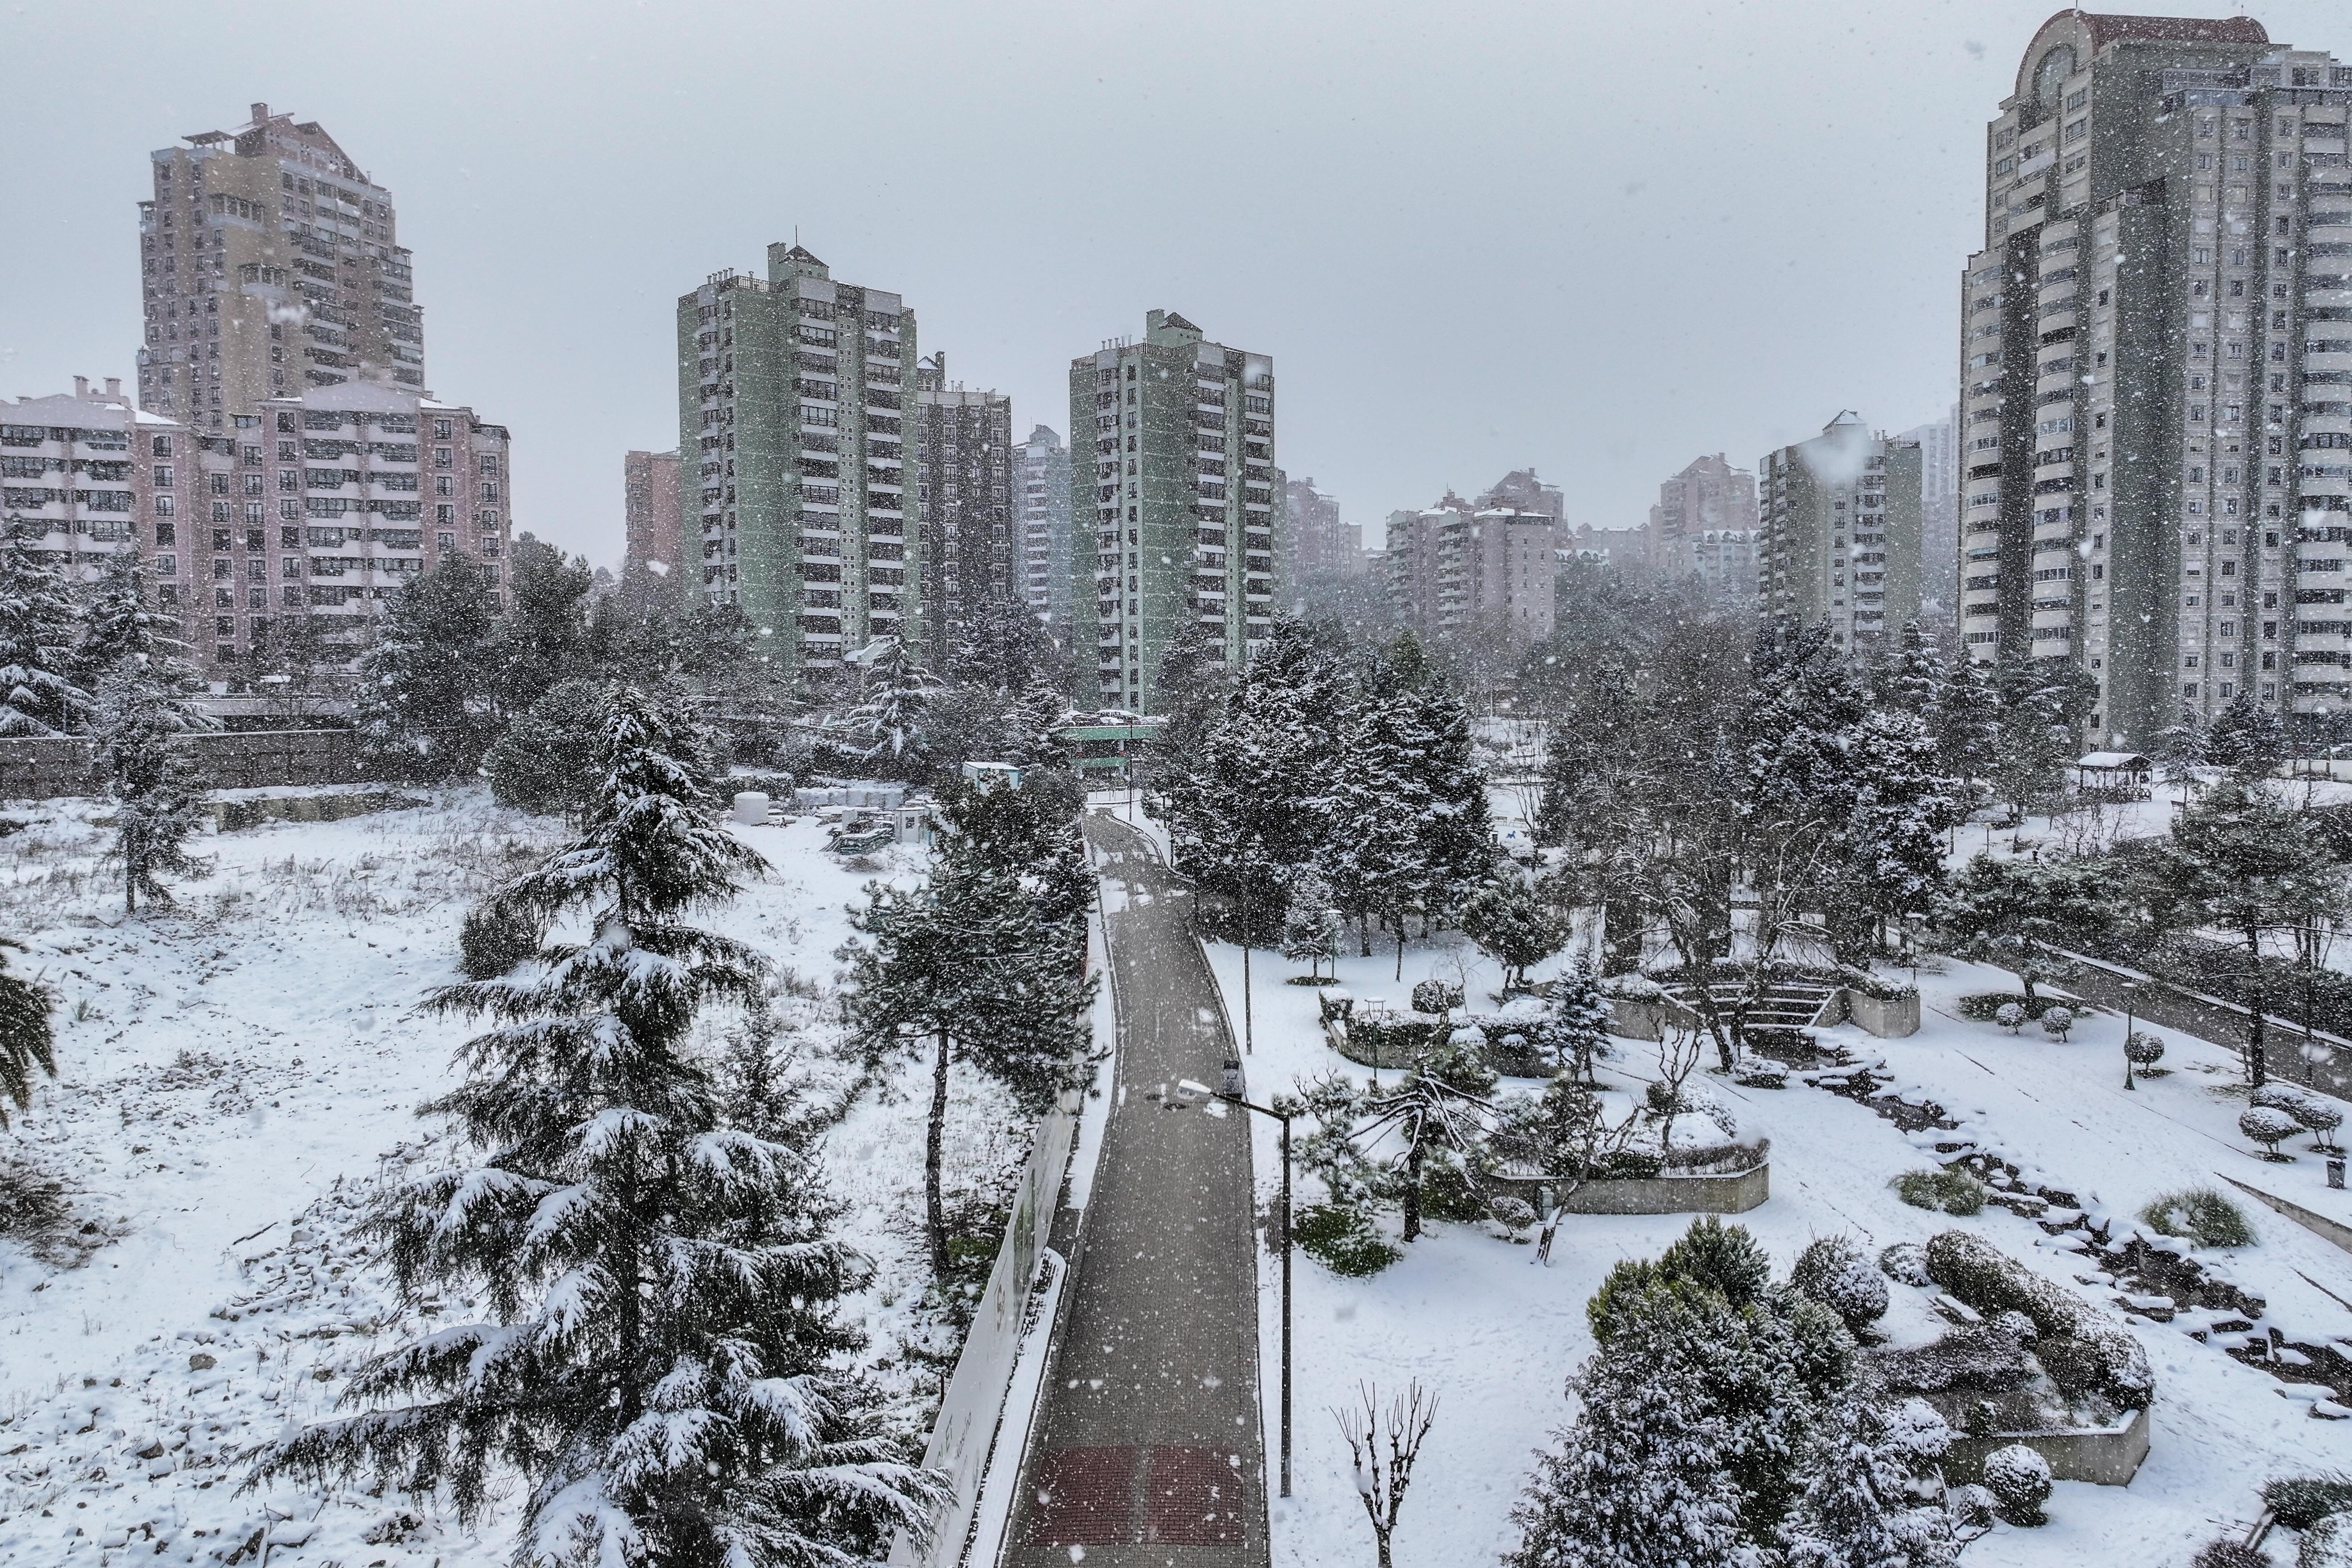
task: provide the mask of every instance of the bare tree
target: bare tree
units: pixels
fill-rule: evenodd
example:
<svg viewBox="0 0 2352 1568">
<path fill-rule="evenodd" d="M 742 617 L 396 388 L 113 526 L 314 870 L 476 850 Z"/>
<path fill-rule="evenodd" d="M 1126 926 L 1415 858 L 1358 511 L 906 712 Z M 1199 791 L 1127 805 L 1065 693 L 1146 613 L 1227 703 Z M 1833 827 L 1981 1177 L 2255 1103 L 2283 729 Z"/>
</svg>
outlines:
<svg viewBox="0 0 2352 1568">
<path fill-rule="evenodd" d="M 1391 1539 L 1422 1444 L 1433 1422 L 1437 1402 L 1413 1380 L 1405 1394 L 1382 1410 L 1375 1384 L 1360 1384 L 1360 1408 L 1331 1408 L 1352 1455 L 1355 1483 L 1376 1537 L 1378 1568 L 1392 1568 Z"/>
</svg>

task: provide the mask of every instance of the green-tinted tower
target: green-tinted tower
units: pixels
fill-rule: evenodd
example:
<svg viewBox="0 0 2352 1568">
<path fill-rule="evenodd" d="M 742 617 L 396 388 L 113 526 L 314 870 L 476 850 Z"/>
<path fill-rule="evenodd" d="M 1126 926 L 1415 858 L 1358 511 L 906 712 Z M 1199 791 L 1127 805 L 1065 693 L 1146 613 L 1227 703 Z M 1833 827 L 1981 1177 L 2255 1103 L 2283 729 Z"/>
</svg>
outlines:
<svg viewBox="0 0 2352 1568">
<path fill-rule="evenodd" d="M 1077 536 L 1073 575 L 1073 640 L 1084 669 L 1091 647 L 1095 694 L 1102 706 L 1153 712 L 1163 707 L 1155 682 L 1164 651 L 1188 623 L 1201 626 L 1225 663 L 1241 666 L 1271 633 L 1276 590 L 1275 564 L 1282 516 L 1281 485 L 1275 464 L 1276 388 L 1270 356 L 1205 342 L 1202 331 L 1176 313 L 1152 310 L 1142 342 L 1118 340 L 1072 362 L 1070 378 L 1072 486 Z"/>
<path fill-rule="evenodd" d="M 726 270 L 679 300 L 677 312 L 681 480 L 688 541 L 700 537 L 703 589 L 714 603 L 737 604 L 759 630 L 762 653 L 819 691 L 836 682 L 846 660 L 880 637 L 898 637 L 919 646 L 919 531 L 910 520 L 911 456 L 903 450 L 918 350 L 916 318 L 895 293 L 834 281 L 824 263 L 797 245 L 772 244 L 764 279 Z"/>
</svg>

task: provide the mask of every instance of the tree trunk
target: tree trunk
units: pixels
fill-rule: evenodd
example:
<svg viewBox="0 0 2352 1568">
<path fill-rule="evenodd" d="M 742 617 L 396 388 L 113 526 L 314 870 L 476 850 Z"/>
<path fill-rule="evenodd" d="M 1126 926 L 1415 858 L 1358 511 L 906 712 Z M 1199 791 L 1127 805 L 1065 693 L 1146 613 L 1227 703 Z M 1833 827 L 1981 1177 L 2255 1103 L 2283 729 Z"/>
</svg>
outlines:
<svg viewBox="0 0 2352 1568">
<path fill-rule="evenodd" d="M 928 1120 L 926 1163 L 926 1226 L 930 1261 L 935 1279 L 944 1282 L 949 1267 L 941 1185 L 943 1157 L 943 1131 L 949 1083 L 950 1037 L 944 1027 L 938 1032 L 933 1077 L 933 1093 Z"/>
<path fill-rule="evenodd" d="M 1390 1531 L 1376 1529 L 1377 1558 L 1378 1568 L 1392 1568 L 1391 1540 Z"/>
<path fill-rule="evenodd" d="M 1401 913 L 1396 921 L 1396 931 L 1397 935 L 1395 980 L 1397 984 L 1402 984 L 1402 969 L 1406 942 L 1405 921 Z"/>
<path fill-rule="evenodd" d="M 2247 1064 L 2250 1086 L 2258 1088 L 2266 1082 L 2266 1048 L 2265 1027 L 2266 990 L 2261 959 L 2259 929 L 2250 929 L 2245 933 L 2251 957 L 2251 973 L 2248 999 L 2251 1014 L 2248 1034 Z"/>
<path fill-rule="evenodd" d="M 1407 1159 L 1407 1179 L 1403 1200 L 1403 1239 L 1409 1242 L 1417 1239 L 1421 1234 L 1422 1208 L 1421 1203 L 1423 1152 L 1422 1142 L 1417 1137 L 1411 1147 Z"/>
</svg>

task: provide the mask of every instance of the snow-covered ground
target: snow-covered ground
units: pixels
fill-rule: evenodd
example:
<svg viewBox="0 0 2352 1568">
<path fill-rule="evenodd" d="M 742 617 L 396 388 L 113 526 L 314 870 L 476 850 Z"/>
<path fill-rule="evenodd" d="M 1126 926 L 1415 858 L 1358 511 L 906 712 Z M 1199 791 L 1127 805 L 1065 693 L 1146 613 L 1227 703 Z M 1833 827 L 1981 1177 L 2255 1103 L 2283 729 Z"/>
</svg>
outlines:
<svg viewBox="0 0 2352 1568">
<path fill-rule="evenodd" d="M 39 975 L 56 994 L 59 1079 L 45 1086 L 0 1152 L 66 1187 L 69 1226 L 41 1255 L 0 1239 L 0 1563 L 98 1563 L 111 1544 L 162 1562 L 208 1562 L 269 1530 L 272 1563 L 501 1563 L 504 1529 L 467 1536 L 428 1507 L 398 1495 L 238 1493 L 239 1454 L 288 1423 L 329 1414 L 347 1369 L 442 1314 L 405 1319 L 351 1234 L 376 1184 L 455 1152 L 417 1104 L 446 1089 L 464 1026 L 415 1011 L 426 988 L 456 979 L 457 927 L 472 896 L 559 838 L 558 824 L 494 806 L 478 787 L 429 793 L 425 806 L 327 824 L 278 823 L 197 841 L 211 872 L 184 885 L 178 909 L 126 921 L 96 859 L 111 836 L 80 801 L 14 810 L 38 826 L 0 840 L 0 929 L 28 942 L 15 972 Z M 918 1229 L 928 1072 L 916 1066 L 866 1088 L 827 1140 L 826 1162 L 846 1236 L 877 1261 L 877 1279 L 846 1310 L 869 1333 L 866 1362 L 924 1426 L 943 1367 L 904 1353 L 910 1338 L 950 1352 L 919 1306 L 926 1275 Z M 886 850 L 877 871 L 848 868 L 824 852 L 816 822 L 737 829 L 774 868 L 706 922 L 754 945 L 806 984 L 827 988 L 863 882 L 915 869 L 919 850 Z M 950 1123 L 950 1184 L 998 1183 L 1027 1148 L 1002 1096 L 960 1074 Z M 838 1037 L 830 1004 L 786 998 L 810 1041 L 809 1072 L 818 1092 L 845 1093 L 857 1073 L 824 1052 Z"/>
<path fill-rule="evenodd" d="M 1416 1377 L 1443 1402 L 1398 1529 L 1397 1557 L 1425 1568 L 1485 1568 L 1514 1540 L 1507 1515 L 1536 1450 L 1570 1414 L 1562 1384 L 1592 1348 L 1583 1304 L 1618 1259 L 1655 1255 L 1689 1223 L 1686 1216 L 1591 1216 L 1565 1221 L 1549 1268 L 1535 1265 L 1532 1249 L 1469 1226 L 1442 1225 L 1372 1280 L 1343 1280 L 1300 1254 L 1296 1268 L 1296 1498 L 1274 1505 L 1276 1568 L 1303 1568 L 1370 1549 L 1370 1536 L 1330 1409 L 1374 1381 L 1384 1396 Z M 2267 1164 L 2234 1131 L 2243 1100 L 2232 1053 L 2168 1034 L 2168 1074 L 2123 1090 L 2120 1017 L 2092 1016 L 2063 1046 L 1957 1018 L 1960 994 L 2015 988 L 2012 976 L 1957 963 L 1919 979 L 1928 1011 L 1917 1037 L 1881 1042 L 1843 1025 L 1837 1036 L 1948 1109 L 1979 1142 L 2125 1220 L 2158 1193 L 2229 1175 L 2352 1224 L 2352 1195 L 2327 1191 L 2318 1156 Z M 2315 1420 L 2273 1379 L 2164 1324 L 2137 1322 L 2158 1382 L 2150 1457 L 2127 1489 L 2060 1482 L 2044 1529 L 2000 1528 L 1969 1548 L 1965 1562 L 2010 1568 L 2088 1563 L 2180 1564 L 2223 1524 L 2241 1529 L 2260 1510 L 2253 1489 L 2266 1477 L 2352 1468 L 2352 1423 Z M 1929 1163 L 1895 1126 L 1862 1105 L 1815 1089 L 1744 1089 L 1710 1075 L 1704 1086 L 1773 1143 L 1770 1200 L 1740 1217 L 1784 1269 L 1811 1237 L 1846 1231 L 1872 1250 L 1961 1226 L 2108 1306 L 2113 1297 L 2083 1286 L 2038 1226 L 1993 1206 L 1966 1220 L 1905 1206 L 1889 1188 L 1894 1176 Z M 2269 1300 L 2266 1321 L 2309 1341 L 2352 1333 L 2352 1257 L 2247 1199 L 2260 1245 L 2227 1258 L 2229 1276 Z M 1323 1044 L 1312 989 L 1283 983 L 1295 967 L 1259 952 L 1253 966 L 1255 1049 L 1247 1065 L 1254 1099 L 1329 1069 L 1368 1076 Z M 1495 990 L 1496 973 L 1472 950 L 1451 942 L 1410 948 L 1400 986 L 1392 952 L 1340 961 L 1340 978 L 1355 994 L 1402 999 L 1414 978 L 1467 972 L 1474 998 Z M 1922 1292 L 1897 1287 L 1884 1327 L 1897 1342 L 1924 1342 L 1941 1330 Z M 1271 1256 L 1260 1265 L 1265 1387 L 1278 1389 L 1278 1269 Z M 1260 1200 L 1270 1208 L 1280 1180 L 1275 1124 L 1254 1117 Z M 1653 1047 L 1622 1040 L 1611 1070 L 1625 1079 L 1657 1076 Z M 1241 1016 L 1239 950 L 1217 945 L 1212 955 L 1235 1019 Z M 1276 1408 L 1268 1400 L 1269 1470 L 1276 1450 Z"/>
</svg>

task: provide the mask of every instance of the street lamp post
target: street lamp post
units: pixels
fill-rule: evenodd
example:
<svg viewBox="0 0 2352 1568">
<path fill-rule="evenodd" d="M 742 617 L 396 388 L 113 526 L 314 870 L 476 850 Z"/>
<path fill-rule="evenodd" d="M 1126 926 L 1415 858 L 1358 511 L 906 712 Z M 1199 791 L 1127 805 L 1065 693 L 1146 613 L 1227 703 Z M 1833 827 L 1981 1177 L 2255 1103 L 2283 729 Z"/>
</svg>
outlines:
<svg viewBox="0 0 2352 1568">
<path fill-rule="evenodd" d="M 1280 1211 L 1282 1299 L 1280 1396 L 1280 1497 L 1292 1496 L 1292 1196 L 1291 1115 L 1245 1100 L 1241 1063 L 1230 1058 L 1225 1064 L 1221 1099 L 1279 1121 L 1282 1164 L 1281 1207 Z"/>
<path fill-rule="evenodd" d="M 2131 1052 L 2137 989 L 2134 983 L 2126 982 L 2121 985 L 2126 999 L 2126 1020 L 2124 1034 L 2124 1052 L 2126 1059 L 2126 1070 L 2124 1087 L 2127 1091 L 2136 1089 Z"/>
</svg>

